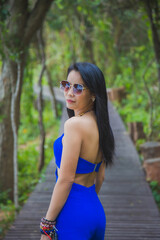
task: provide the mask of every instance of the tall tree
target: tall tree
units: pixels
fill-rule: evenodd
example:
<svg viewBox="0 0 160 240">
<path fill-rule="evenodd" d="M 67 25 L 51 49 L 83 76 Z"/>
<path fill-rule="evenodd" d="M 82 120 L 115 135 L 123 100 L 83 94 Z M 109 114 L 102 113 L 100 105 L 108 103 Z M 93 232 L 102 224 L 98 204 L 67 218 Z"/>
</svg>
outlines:
<svg viewBox="0 0 160 240">
<path fill-rule="evenodd" d="M 160 91 L 160 30 L 159 32 L 160 26 L 160 1 L 158 0 L 151 1 L 149 0 L 143 0 L 144 2 L 144 3 L 148 17 L 149 18 L 152 32 L 153 45 L 155 54 L 155 56 L 157 64 L 158 81 L 159 83 L 159 93 Z"/>
<path fill-rule="evenodd" d="M 39 165 L 38 167 L 40 172 L 43 167 L 44 165 L 44 157 L 45 159 L 44 153 L 45 135 L 45 130 L 43 122 L 43 106 L 42 89 L 42 79 L 44 72 L 46 68 L 46 61 L 44 52 L 43 48 L 42 37 L 42 29 L 41 29 L 37 32 L 37 36 L 39 52 L 40 57 L 42 66 L 38 81 L 38 96 L 37 103 L 39 115 L 39 119 L 40 137 L 40 150 L 39 161 Z"/>
<path fill-rule="evenodd" d="M 14 189 L 14 156 L 16 157 L 17 146 L 14 144 L 16 140 L 18 129 L 20 117 L 20 101 L 25 63 L 27 52 L 28 47 L 34 34 L 41 26 L 44 20 L 46 14 L 50 7 L 53 0 L 40 0 L 34 1 L 34 5 L 32 8 L 30 0 L 10 0 L 6 1 L 2 0 L 0 6 L 1 4 L 0 13 L 0 39 L 3 63 L 2 66 L 2 70 L 0 78 L 0 125 L 0 191 L 10 189 L 10 198 L 13 199 Z M 19 83 L 17 84 L 18 79 Z"/>
</svg>

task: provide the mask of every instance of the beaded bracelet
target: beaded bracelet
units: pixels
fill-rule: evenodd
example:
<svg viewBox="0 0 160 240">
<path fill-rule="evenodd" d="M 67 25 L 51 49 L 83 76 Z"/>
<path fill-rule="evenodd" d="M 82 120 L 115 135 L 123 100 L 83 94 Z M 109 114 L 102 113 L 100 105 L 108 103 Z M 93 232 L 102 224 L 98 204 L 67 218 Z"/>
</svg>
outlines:
<svg viewBox="0 0 160 240">
<path fill-rule="evenodd" d="M 56 220 L 49 220 L 44 217 L 42 217 L 41 222 L 50 223 L 48 224 L 52 223 L 50 224 L 55 224 L 56 222 Z"/>
<path fill-rule="evenodd" d="M 56 227 L 55 228 L 56 220 L 52 221 L 51 220 L 47 220 L 47 219 L 43 217 L 41 220 L 40 225 L 40 230 L 41 234 L 47 235 L 48 236 L 50 240 L 54 239 L 55 240 L 57 239 L 57 231 L 58 231 Z"/>
</svg>

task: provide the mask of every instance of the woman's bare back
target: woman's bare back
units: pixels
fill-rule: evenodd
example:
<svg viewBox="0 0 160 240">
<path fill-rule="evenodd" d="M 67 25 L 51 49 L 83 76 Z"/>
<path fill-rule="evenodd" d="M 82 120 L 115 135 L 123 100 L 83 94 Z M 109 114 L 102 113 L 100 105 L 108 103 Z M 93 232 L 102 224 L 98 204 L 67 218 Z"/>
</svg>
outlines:
<svg viewBox="0 0 160 240">
<path fill-rule="evenodd" d="M 81 125 L 83 132 L 83 136 L 80 154 L 79 158 L 80 157 L 92 163 L 96 164 L 102 161 L 102 154 L 99 148 L 99 133 L 97 124 L 96 117 L 94 113 L 91 113 L 87 115 L 82 117 L 75 117 L 78 118 L 82 118 L 76 120 L 81 120 Z M 76 174 L 75 176 L 75 180 L 74 182 L 85 186 L 88 187 L 92 186 L 94 184 L 97 172 L 96 174 L 95 170 L 94 172 L 86 174 Z M 63 138 L 62 140 L 62 145 L 63 143 Z"/>
</svg>

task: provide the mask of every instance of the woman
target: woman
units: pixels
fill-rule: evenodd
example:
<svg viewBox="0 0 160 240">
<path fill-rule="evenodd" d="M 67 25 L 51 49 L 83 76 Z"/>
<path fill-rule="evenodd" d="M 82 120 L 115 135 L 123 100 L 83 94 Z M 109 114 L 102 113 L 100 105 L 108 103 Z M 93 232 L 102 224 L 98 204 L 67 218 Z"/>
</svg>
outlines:
<svg viewBox="0 0 160 240">
<path fill-rule="evenodd" d="M 106 166 L 111 165 L 114 152 L 114 139 L 109 122 L 106 88 L 103 74 L 99 68 L 95 65 L 87 62 L 79 63 L 72 64 L 68 69 L 67 80 L 61 82 L 60 86 L 64 93 L 69 118 L 64 125 L 64 132 L 54 143 L 54 150 L 56 163 L 57 167 L 56 172 L 56 182 L 49 207 L 46 216 L 42 219 L 40 224 L 42 233 L 41 240 L 51 239 L 52 232 L 57 230 L 58 240 L 104 240 L 106 220 L 105 213 L 97 194 L 98 194 L 102 185 L 104 179 Z"/>
</svg>

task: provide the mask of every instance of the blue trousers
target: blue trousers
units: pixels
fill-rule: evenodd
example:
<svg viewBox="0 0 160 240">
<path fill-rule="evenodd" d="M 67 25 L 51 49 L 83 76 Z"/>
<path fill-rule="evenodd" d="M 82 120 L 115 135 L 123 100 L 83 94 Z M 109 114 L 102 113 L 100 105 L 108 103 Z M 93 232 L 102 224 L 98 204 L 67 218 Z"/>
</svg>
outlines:
<svg viewBox="0 0 160 240">
<path fill-rule="evenodd" d="M 90 187 L 89 188 L 76 183 L 73 183 L 70 193 L 65 204 L 57 218 L 56 227 L 58 230 L 58 240 L 104 240 L 105 233 L 106 219 L 105 213 L 102 205 L 95 191 L 95 184 Z"/>
</svg>

